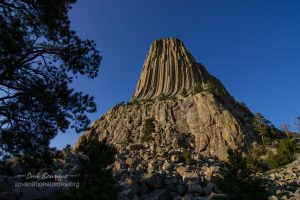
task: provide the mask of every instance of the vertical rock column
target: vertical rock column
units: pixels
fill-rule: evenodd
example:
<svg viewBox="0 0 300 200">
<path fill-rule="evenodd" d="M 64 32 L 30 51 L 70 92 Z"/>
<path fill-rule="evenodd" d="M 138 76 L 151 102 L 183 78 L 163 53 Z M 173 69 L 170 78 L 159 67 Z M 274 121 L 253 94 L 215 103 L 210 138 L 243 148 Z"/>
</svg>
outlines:
<svg viewBox="0 0 300 200">
<path fill-rule="evenodd" d="M 137 100 L 148 99 L 154 99 L 163 94 L 166 96 L 172 96 L 180 94 L 183 89 L 191 90 L 194 85 L 204 83 L 211 78 L 208 72 L 202 65 L 198 64 L 190 53 L 186 49 L 182 41 L 174 38 L 167 38 L 154 41 L 151 45 L 150 49 L 146 57 L 140 77 L 135 91 L 132 97 L 132 100 L 137 99 Z"/>
</svg>

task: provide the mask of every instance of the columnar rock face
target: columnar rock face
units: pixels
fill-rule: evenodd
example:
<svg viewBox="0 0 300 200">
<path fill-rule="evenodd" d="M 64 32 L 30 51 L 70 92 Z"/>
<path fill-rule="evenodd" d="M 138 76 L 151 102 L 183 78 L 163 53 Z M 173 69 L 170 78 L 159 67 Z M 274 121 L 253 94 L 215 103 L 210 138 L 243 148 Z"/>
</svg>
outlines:
<svg viewBox="0 0 300 200">
<path fill-rule="evenodd" d="M 172 96 L 180 94 L 184 88 L 189 91 L 196 85 L 198 84 L 202 85 L 209 80 L 217 80 L 213 77 L 212 77 L 202 65 L 197 63 L 193 57 L 186 49 L 182 41 L 174 38 L 167 38 L 154 41 L 151 45 L 143 66 L 143 68 L 135 91 L 131 99 L 155 99 L 161 95 Z M 220 83 L 218 87 L 223 87 Z"/>
<path fill-rule="evenodd" d="M 115 145 L 128 145 L 131 143 L 148 143 L 167 146 L 177 149 L 183 148 L 188 149 L 192 149 L 202 155 L 217 157 L 222 160 L 227 159 L 227 149 L 231 148 L 236 149 L 245 150 L 249 148 L 255 140 L 254 131 L 252 123 L 253 115 L 249 110 L 236 101 L 229 94 L 224 87 L 216 78 L 209 74 L 203 66 L 197 63 L 193 57 L 189 54 L 180 40 L 171 38 L 158 40 L 153 43 L 148 54 L 136 89 L 132 97 L 132 101 L 127 104 L 119 104 L 110 110 L 92 124 L 90 130 L 84 133 L 82 137 L 92 137 L 102 140 L 105 138 L 111 143 Z M 152 125 L 148 124 L 150 118 L 152 121 Z M 186 92 L 182 94 L 184 87 Z M 157 98 L 162 96 L 163 94 L 164 98 Z"/>
</svg>

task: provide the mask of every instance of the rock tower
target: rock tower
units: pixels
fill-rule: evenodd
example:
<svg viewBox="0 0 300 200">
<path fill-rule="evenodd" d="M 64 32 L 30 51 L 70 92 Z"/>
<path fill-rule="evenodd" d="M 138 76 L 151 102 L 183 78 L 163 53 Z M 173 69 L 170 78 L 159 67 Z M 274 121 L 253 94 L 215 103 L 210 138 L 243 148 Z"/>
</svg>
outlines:
<svg viewBox="0 0 300 200">
<path fill-rule="evenodd" d="M 117 146 L 128 145 L 131 143 L 146 143 L 165 146 L 174 149 L 187 148 L 192 149 L 202 155 L 216 157 L 222 160 L 227 158 L 227 148 L 245 150 L 251 147 L 253 141 L 255 141 L 252 121 L 253 115 L 247 108 L 235 100 L 227 91 L 220 81 L 208 73 L 204 66 L 196 62 L 192 55 L 187 51 L 184 45 L 180 40 L 172 38 L 158 39 L 151 44 L 150 49 L 146 57 L 136 89 L 133 94 L 130 102 L 118 104 L 93 123 L 88 131 L 85 132 L 78 141 L 79 142 L 85 137 L 93 137 L 101 140 L 105 138 L 111 143 Z M 151 119 L 153 128 L 150 133 L 146 131 L 145 127 L 149 121 Z M 151 134 L 147 136 L 148 140 L 143 139 L 146 134 Z"/>
<path fill-rule="evenodd" d="M 150 49 L 146 57 L 140 77 L 135 91 L 132 97 L 132 100 L 137 99 L 137 100 L 146 99 L 154 99 L 160 96 L 160 95 L 171 96 L 177 95 L 181 93 L 183 89 L 190 91 L 196 84 L 203 85 L 210 80 L 216 81 L 201 64 L 198 64 L 191 54 L 187 50 L 184 45 L 183 42 L 175 38 L 167 38 L 165 39 L 160 39 L 155 41 L 151 44 Z M 222 87 L 220 83 L 217 87 Z"/>
</svg>

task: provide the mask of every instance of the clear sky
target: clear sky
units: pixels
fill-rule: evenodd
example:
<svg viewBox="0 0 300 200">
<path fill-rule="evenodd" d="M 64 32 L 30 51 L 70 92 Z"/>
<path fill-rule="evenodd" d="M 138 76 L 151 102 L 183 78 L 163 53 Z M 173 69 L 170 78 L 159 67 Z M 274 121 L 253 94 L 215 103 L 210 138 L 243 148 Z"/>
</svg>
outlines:
<svg viewBox="0 0 300 200">
<path fill-rule="evenodd" d="M 97 104 L 97 112 L 88 116 L 92 121 L 96 119 L 117 103 L 129 100 L 136 86 L 143 62 L 152 41 L 164 37 L 175 37 L 181 39 L 189 51 L 199 63 L 204 64 L 208 71 L 222 81 L 231 94 L 239 101 L 245 102 L 252 112 L 260 112 L 278 127 L 284 123 L 293 125 L 296 117 L 300 115 L 300 6 L 299 0 L 194 0 L 87 0 L 78 0 L 70 13 L 71 25 L 80 37 L 92 39 L 96 41 L 103 59 L 101 64 L 99 76 L 93 80 L 82 78 L 75 81 L 74 85 L 76 89 L 93 95 Z M 65 134 L 60 134 L 53 140 L 51 145 L 61 148 L 68 144 L 74 144 L 79 135 L 73 130 L 68 130 Z"/>
</svg>

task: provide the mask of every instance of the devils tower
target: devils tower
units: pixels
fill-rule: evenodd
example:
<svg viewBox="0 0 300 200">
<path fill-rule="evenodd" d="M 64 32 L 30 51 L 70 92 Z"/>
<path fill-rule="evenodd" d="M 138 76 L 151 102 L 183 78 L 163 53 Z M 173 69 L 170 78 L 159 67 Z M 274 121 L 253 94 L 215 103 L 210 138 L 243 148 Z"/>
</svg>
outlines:
<svg viewBox="0 0 300 200">
<path fill-rule="evenodd" d="M 194 86 L 198 84 L 202 86 L 209 81 L 217 82 L 215 78 L 211 76 L 201 64 L 198 64 L 191 54 L 186 49 L 182 41 L 175 38 L 168 38 L 164 39 L 155 40 L 151 45 L 143 66 L 142 72 L 135 91 L 131 99 L 154 99 L 163 94 L 166 96 L 172 96 L 180 94 L 184 88 L 189 92 Z M 223 86 L 218 83 L 218 87 L 224 90 Z"/>
<path fill-rule="evenodd" d="M 182 41 L 174 38 L 158 39 L 152 43 L 149 51 L 146 57 L 136 89 L 133 93 L 131 101 L 126 104 L 122 103 L 115 106 L 92 124 L 89 130 L 85 132 L 78 142 L 84 137 L 93 137 L 101 140 L 105 138 L 112 144 L 116 146 L 121 146 L 138 143 L 147 145 L 152 144 L 166 146 L 171 149 L 182 148 L 188 148 L 204 156 L 211 157 L 216 157 L 222 160 L 226 159 L 227 155 L 226 153 L 229 148 L 233 149 L 246 150 L 250 148 L 253 141 L 255 140 L 252 122 L 253 114 L 233 98 L 218 79 L 209 74 L 203 65 L 197 62 L 185 47 Z"/>
</svg>

